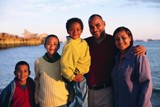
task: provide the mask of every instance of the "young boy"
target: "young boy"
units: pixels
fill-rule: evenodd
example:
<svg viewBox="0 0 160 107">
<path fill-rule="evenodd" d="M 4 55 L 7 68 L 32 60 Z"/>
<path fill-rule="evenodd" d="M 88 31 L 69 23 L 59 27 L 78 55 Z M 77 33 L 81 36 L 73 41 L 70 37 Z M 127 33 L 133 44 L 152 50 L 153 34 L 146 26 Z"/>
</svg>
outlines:
<svg viewBox="0 0 160 107">
<path fill-rule="evenodd" d="M 80 37 L 83 30 L 83 24 L 80 18 L 72 18 L 68 20 L 66 24 L 66 28 L 67 32 L 69 35 L 67 42 L 62 51 L 61 62 L 60 60 L 62 74 L 64 78 L 70 82 L 72 83 L 67 84 L 69 88 L 72 84 L 73 85 L 75 89 L 75 96 L 74 101 L 71 105 L 71 106 L 75 106 L 75 105 L 79 107 L 83 106 L 87 106 L 87 93 L 88 89 L 86 84 L 86 80 L 83 76 L 83 74 L 85 74 L 89 71 L 90 63 L 90 57 L 89 48 L 85 40 L 81 39 Z M 69 95 L 69 101 L 72 102 L 72 98 L 71 100 Z M 70 91 L 73 89 L 69 90 Z"/>
<path fill-rule="evenodd" d="M 65 85 L 64 81 L 62 80 L 62 76 L 60 70 L 60 56 L 57 52 L 60 46 L 59 40 L 57 36 L 52 34 L 50 35 L 48 35 L 45 40 L 44 46 L 46 50 L 45 54 L 41 57 L 35 60 L 35 81 L 36 87 L 35 94 L 36 104 L 40 106 L 41 107 L 66 107 L 67 104 L 68 92 Z"/>
<path fill-rule="evenodd" d="M 0 107 L 33 107 L 35 106 L 34 99 L 34 93 L 35 85 L 33 79 L 29 77 L 30 73 L 30 68 L 28 63 L 24 61 L 20 61 L 15 65 L 15 69 L 14 73 L 15 77 L 14 80 L 12 80 L 8 86 L 3 90 L 0 96 Z"/>
</svg>

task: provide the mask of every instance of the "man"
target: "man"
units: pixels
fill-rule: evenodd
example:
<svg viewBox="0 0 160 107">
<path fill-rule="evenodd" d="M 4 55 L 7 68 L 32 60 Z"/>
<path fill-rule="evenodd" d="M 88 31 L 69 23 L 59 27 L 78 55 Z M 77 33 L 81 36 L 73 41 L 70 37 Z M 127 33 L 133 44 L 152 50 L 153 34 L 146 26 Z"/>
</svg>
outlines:
<svg viewBox="0 0 160 107">
<path fill-rule="evenodd" d="M 100 15 L 96 14 L 92 14 L 94 15 L 91 15 L 88 21 L 89 25 L 90 32 L 92 35 L 92 37 L 89 37 L 85 39 L 89 45 L 91 58 L 91 64 L 89 72 L 86 74 L 87 84 L 89 88 L 88 97 L 88 101 L 89 107 L 113 107 L 113 90 L 111 84 L 111 72 L 114 65 L 114 57 L 118 51 L 115 45 L 113 36 L 109 35 L 110 34 L 105 33 L 105 26 L 106 26 L 105 22 Z M 139 52 L 133 52 L 139 54 L 140 54 L 145 52 L 145 48 L 143 46 L 139 46 L 137 50 L 135 50 Z"/>
</svg>

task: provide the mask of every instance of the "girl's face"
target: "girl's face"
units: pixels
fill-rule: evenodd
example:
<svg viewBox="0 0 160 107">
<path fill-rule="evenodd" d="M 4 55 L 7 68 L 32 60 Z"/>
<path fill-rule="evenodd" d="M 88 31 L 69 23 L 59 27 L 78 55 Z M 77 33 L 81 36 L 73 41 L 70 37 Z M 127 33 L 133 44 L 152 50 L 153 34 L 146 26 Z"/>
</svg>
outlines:
<svg viewBox="0 0 160 107">
<path fill-rule="evenodd" d="M 56 52 L 57 52 L 58 48 L 58 42 L 59 42 L 57 38 L 55 37 L 49 37 L 45 46 L 47 52 L 50 57 L 53 57 Z"/>
<path fill-rule="evenodd" d="M 27 83 L 27 79 L 29 76 L 29 70 L 27 65 L 19 65 L 17 71 L 16 70 L 16 75 L 18 79 L 20 84 L 23 85 L 25 85 Z"/>
<path fill-rule="evenodd" d="M 127 33 L 125 31 L 122 31 L 118 32 L 115 36 L 115 42 L 116 46 L 121 52 L 125 52 L 126 49 L 130 46 L 131 38 L 132 37 L 129 37 Z"/>
<path fill-rule="evenodd" d="M 69 30 L 67 31 L 71 38 L 74 39 L 80 38 L 81 32 L 82 34 L 82 29 L 80 24 L 77 22 L 72 23 L 69 27 Z"/>
</svg>

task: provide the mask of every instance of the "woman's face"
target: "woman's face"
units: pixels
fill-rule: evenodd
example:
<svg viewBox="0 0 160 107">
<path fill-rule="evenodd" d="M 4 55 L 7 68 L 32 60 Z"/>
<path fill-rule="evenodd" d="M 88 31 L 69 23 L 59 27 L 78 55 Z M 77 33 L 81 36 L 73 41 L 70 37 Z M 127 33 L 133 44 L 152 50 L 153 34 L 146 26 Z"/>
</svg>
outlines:
<svg viewBox="0 0 160 107">
<path fill-rule="evenodd" d="M 58 39 L 55 37 L 49 37 L 46 43 L 45 47 L 47 52 L 49 56 L 52 56 L 57 52 L 58 48 Z"/>
<path fill-rule="evenodd" d="M 132 37 L 128 36 L 128 35 L 125 31 L 122 31 L 118 32 L 115 36 L 115 43 L 117 48 L 122 52 L 123 52 L 130 46 L 131 38 Z"/>
</svg>

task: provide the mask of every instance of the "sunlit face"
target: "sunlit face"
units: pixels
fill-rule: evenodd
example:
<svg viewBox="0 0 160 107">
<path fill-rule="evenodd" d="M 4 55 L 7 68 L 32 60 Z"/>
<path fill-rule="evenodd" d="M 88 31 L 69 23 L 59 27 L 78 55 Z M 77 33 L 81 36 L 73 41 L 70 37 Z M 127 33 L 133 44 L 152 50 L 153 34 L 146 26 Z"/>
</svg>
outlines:
<svg viewBox="0 0 160 107">
<path fill-rule="evenodd" d="M 81 32 L 82 34 L 82 29 L 80 23 L 76 22 L 75 22 L 73 23 L 69 26 L 69 27 L 68 31 L 67 31 L 71 38 L 74 39 L 80 38 Z"/>
<path fill-rule="evenodd" d="M 97 16 L 93 17 L 93 18 L 89 20 L 89 24 L 90 32 L 94 37 L 95 39 L 99 39 L 101 37 L 101 33 L 104 31 L 105 27 L 105 23 L 102 19 Z"/>
<path fill-rule="evenodd" d="M 118 32 L 115 36 L 115 43 L 117 48 L 122 52 L 123 52 L 130 46 L 131 38 L 132 37 L 129 37 L 127 33 L 125 31 L 122 31 Z"/>
<path fill-rule="evenodd" d="M 58 42 L 59 42 L 57 38 L 55 37 L 49 37 L 47 41 L 46 42 L 45 46 L 47 53 L 50 57 L 53 57 L 56 52 L 57 52 L 58 48 Z"/>
<path fill-rule="evenodd" d="M 18 79 L 20 84 L 23 85 L 25 85 L 27 83 L 27 79 L 29 76 L 29 70 L 27 65 L 19 65 L 17 71 L 16 70 L 16 75 Z"/>
</svg>

